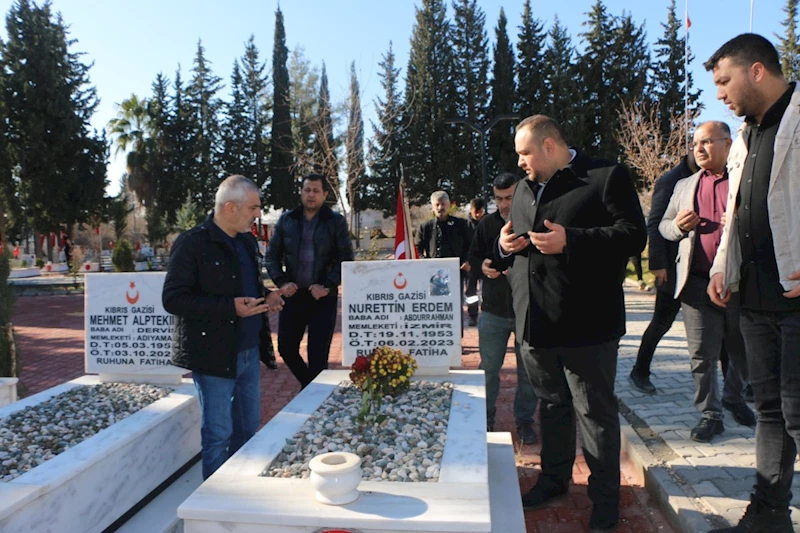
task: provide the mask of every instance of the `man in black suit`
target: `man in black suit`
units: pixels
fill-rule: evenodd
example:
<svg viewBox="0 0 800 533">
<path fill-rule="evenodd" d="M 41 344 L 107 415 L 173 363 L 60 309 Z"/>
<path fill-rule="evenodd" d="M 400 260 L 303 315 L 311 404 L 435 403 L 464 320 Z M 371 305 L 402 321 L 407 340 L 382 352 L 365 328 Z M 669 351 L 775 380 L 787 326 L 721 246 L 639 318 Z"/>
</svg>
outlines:
<svg viewBox="0 0 800 533">
<path fill-rule="evenodd" d="M 647 232 L 649 239 L 649 266 L 651 273 L 655 276 L 656 296 L 654 311 L 651 321 L 643 335 L 635 364 L 628 378 L 634 388 L 646 394 L 653 394 L 657 391 L 650 379 L 650 367 L 655 350 L 661 339 L 671 327 L 680 309 L 680 300 L 674 298 L 676 269 L 675 264 L 678 243 L 666 240 L 660 233 L 658 227 L 666 210 L 676 184 L 680 180 L 692 175 L 700 170 L 695 161 L 693 154 L 689 152 L 678 165 L 656 181 L 652 196 L 650 213 L 647 222 Z"/>
<path fill-rule="evenodd" d="M 567 493 L 575 457 L 576 430 L 575 419 L 580 423 L 584 456 L 591 471 L 588 494 L 593 503 L 590 529 L 613 529 L 619 520 L 620 432 L 614 389 L 619 338 L 625 334 L 625 312 L 622 285 L 628 258 L 642 251 L 646 242 L 645 222 L 631 176 L 624 166 L 586 156 L 569 147 L 558 123 L 549 117 L 537 115 L 525 119 L 516 128 L 515 149 L 519 156 L 518 164 L 529 176 L 516 187 L 510 220 L 501 230 L 496 251 L 496 270 L 508 268 L 523 362 L 541 404 L 542 471 L 535 486 L 521 498 L 526 509 L 535 509 Z"/>
</svg>

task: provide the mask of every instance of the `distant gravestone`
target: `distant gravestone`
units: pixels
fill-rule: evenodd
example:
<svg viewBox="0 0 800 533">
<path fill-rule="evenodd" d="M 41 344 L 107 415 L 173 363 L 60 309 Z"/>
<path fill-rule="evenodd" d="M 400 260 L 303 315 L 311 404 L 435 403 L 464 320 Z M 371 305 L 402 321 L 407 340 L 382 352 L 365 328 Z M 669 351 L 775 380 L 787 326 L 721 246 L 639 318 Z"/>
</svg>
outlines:
<svg viewBox="0 0 800 533">
<path fill-rule="evenodd" d="M 358 355 L 367 355 L 377 346 L 388 346 L 410 354 L 417 360 L 419 375 L 447 374 L 450 368 L 461 364 L 461 338 L 462 318 L 460 266 L 457 258 L 401 261 L 370 261 L 346 262 L 342 264 L 342 329 L 343 365 L 350 366 Z"/>
<path fill-rule="evenodd" d="M 87 373 L 97 373 L 102 381 L 120 381 L 158 383 L 180 383 L 181 377 L 187 370 L 171 365 L 173 316 L 164 310 L 161 299 L 165 273 L 107 273 L 103 274 L 87 274 L 85 284 L 85 367 Z"/>
</svg>

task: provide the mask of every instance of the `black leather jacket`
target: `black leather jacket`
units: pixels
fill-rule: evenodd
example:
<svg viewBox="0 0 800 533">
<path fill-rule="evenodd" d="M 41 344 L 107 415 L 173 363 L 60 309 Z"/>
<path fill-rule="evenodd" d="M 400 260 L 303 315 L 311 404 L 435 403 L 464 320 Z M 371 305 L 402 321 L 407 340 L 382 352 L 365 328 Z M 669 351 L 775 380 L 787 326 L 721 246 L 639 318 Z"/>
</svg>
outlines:
<svg viewBox="0 0 800 533">
<path fill-rule="evenodd" d="M 172 247 L 168 269 L 162 293 L 162 300 L 165 310 L 175 316 L 173 332 L 173 365 L 217 377 L 235 378 L 236 371 L 239 319 L 235 311 L 234 298 L 244 295 L 241 283 L 241 270 L 237 254 L 229 247 L 226 234 L 212 221 L 213 215 L 204 222 L 179 236 Z M 274 356 L 267 313 L 262 315 L 260 352 L 262 362 Z M 259 287 L 264 286 L 257 259 L 259 255 L 255 239 L 251 233 L 240 233 L 237 237 L 252 253 L 253 262 L 257 272 Z M 269 293 L 264 287 L 262 296 Z"/>
<path fill-rule="evenodd" d="M 347 224 L 343 216 L 334 212 L 328 206 L 323 206 L 318 213 L 319 219 L 314 235 L 314 258 L 313 279 L 315 284 L 319 284 L 335 292 L 341 282 L 341 261 L 353 261 L 354 254 Z M 303 207 L 299 206 L 281 216 L 276 225 L 265 256 L 267 269 L 270 277 L 278 288 L 289 282 L 296 282 L 303 227 Z"/>
</svg>

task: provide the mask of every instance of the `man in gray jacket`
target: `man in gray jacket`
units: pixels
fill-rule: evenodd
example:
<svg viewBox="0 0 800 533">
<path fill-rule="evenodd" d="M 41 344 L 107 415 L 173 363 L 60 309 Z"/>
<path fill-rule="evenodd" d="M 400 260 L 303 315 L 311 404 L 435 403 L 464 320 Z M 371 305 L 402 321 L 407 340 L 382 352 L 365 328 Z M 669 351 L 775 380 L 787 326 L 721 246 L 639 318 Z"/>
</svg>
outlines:
<svg viewBox="0 0 800 533">
<path fill-rule="evenodd" d="M 794 467 L 800 438 L 800 287 L 800 127 L 800 89 L 796 82 L 789 83 L 783 76 L 777 52 L 769 40 L 754 34 L 742 34 L 725 43 L 704 65 L 713 75 L 718 98 L 745 120 L 731 149 L 728 164 L 730 182 L 724 231 L 710 274 L 708 295 L 719 307 L 729 305 L 738 286 L 742 311 L 740 321 L 759 420 L 756 435 L 756 477 L 755 492 L 744 516 L 736 527 L 714 530 L 718 533 L 789 533 L 793 531 L 789 508 Z"/>
<path fill-rule="evenodd" d="M 700 442 L 709 442 L 714 436 L 723 432 L 722 413 L 723 406 L 730 411 L 737 422 L 754 427 L 757 420 L 743 399 L 744 382 L 747 376 L 744 344 L 739 328 L 738 294 L 735 294 L 727 308 L 712 303 L 706 292 L 710 270 L 722 233 L 722 221 L 728 194 L 728 175 L 725 166 L 731 142 L 730 129 L 724 122 L 711 121 L 702 124 L 695 130 L 693 146 L 694 156 L 702 170 L 678 182 L 659 227 L 661 233 L 667 240 L 679 242 L 679 248 L 674 297 L 680 298 L 695 385 L 695 406 L 701 413 L 701 421 L 691 432 L 691 439 Z M 720 403 L 716 369 L 724 341 L 729 357 L 728 374 L 726 378 L 724 395 Z"/>
</svg>

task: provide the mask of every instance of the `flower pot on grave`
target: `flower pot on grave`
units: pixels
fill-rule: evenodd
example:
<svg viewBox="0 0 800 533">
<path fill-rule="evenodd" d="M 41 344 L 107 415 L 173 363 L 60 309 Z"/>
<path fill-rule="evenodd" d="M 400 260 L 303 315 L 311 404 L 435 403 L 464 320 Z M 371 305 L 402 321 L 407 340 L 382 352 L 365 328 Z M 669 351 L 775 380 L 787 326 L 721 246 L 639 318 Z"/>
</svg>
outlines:
<svg viewBox="0 0 800 533">
<path fill-rule="evenodd" d="M 14 377 L 0 377 L 0 407 L 8 405 L 17 401 L 17 388 L 18 378 Z"/>
<path fill-rule="evenodd" d="M 355 454 L 346 452 L 330 452 L 316 456 L 309 462 L 310 476 L 310 481 L 315 490 L 315 497 L 318 502 L 330 505 L 342 505 L 350 503 L 359 498 L 358 486 L 361 480 L 361 457 Z"/>
</svg>

